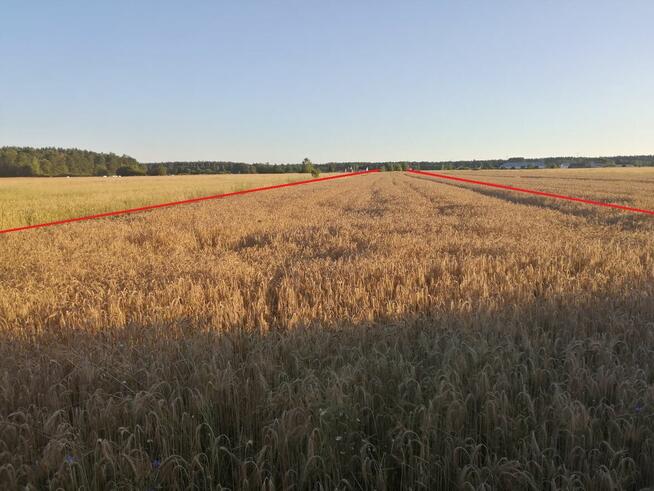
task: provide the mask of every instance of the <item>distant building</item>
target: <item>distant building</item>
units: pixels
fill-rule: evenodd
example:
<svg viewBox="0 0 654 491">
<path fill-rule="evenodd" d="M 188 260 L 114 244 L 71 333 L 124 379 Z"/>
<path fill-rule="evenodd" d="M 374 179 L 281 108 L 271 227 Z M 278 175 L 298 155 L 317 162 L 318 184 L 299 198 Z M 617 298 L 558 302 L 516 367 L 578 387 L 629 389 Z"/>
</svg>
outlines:
<svg viewBox="0 0 654 491">
<path fill-rule="evenodd" d="M 546 164 L 542 161 L 508 161 L 500 165 L 500 169 L 531 169 L 529 168 L 544 169 Z"/>
</svg>

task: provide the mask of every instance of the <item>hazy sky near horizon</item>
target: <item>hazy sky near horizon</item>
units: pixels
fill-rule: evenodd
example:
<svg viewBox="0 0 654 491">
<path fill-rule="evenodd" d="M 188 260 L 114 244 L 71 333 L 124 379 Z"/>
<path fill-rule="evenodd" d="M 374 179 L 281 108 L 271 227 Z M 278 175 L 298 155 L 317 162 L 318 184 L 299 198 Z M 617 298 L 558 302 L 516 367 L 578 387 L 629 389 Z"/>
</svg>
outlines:
<svg viewBox="0 0 654 491">
<path fill-rule="evenodd" d="M 297 0 L 279 1 L 38 1 L 0 0 L 0 145 L 75 147 L 131 155 L 143 162 L 167 160 L 228 160 L 252 162 L 296 162 L 307 156 L 315 161 L 458 160 L 520 156 L 654 154 L 654 1 L 640 0 L 356 1 Z"/>
</svg>

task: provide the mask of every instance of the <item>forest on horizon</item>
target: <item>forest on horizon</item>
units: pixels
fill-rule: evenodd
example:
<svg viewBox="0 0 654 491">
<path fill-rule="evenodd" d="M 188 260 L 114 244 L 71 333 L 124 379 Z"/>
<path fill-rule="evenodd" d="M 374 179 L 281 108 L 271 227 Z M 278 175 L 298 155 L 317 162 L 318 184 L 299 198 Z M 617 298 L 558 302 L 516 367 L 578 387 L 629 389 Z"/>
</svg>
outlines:
<svg viewBox="0 0 654 491">
<path fill-rule="evenodd" d="M 313 164 L 307 159 L 301 163 L 278 164 L 260 163 L 248 163 L 224 161 L 184 161 L 141 163 L 129 156 L 98 152 L 73 148 L 59 148 L 51 147 L 41 148 L 0 146 L 0 177 L 29 177 L 131 175 L 230 174 L 309 173 L 314 168 L 322 172 L 341 172 L 374 169 L 397 171 L 410 168 L 429 170 L 480 169 L 495 169 L 508 160 L 500 159 L 461 161 L 400 161 L 378 162 L 334 162 L 319 164 Z M 553 157 L 537 159 L 527 159 L 519 157 L 508 159 L 513 161 L 542 162 L 548 167 L 555 168 L 564 163 L 598 163 L 605 167 L 622 166 L 654 166 L 654 155 L 636 156 L 592 157 Z"/>
</svg>

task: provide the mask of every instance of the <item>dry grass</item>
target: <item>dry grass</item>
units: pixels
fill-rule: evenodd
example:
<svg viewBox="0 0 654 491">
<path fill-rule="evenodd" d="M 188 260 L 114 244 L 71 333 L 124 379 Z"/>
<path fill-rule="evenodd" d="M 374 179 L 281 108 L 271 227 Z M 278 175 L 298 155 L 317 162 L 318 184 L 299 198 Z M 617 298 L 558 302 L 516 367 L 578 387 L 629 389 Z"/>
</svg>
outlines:
<svg viewBox="0 0 654 491">
<path fill-rule="evenodd" d="M 0 229 L 9 228 L 140 206 L 230 192 L 251 188 L 297 181 L 312 178 L 306 174 L 271 174 L 257 175 L 234 175 L 163 176 L 157 177 L 124 177 L 32 178 L 0 178 Z"/>
<path fill-rule="evenodd" d="M 444 173 L 473 179 L 482 180 L 521 187 L 591 199 L 647 209 L 654 210 L 654 168 L 602 168 L 598 169 L 549 169 L 524 171 L 520 170 L 488 171 L 445 171 Z"/>
<path fill-rule="evenodd" d="M 365 176 L 144 214 L 0 237 L 0 416 L 0 487 L 71 488 L 394 489 L 638 489 L 654 482 L 654 219 L 570 203 L 527 202 L 396 173 Z M 583 191 L 597 198 L 611 188 L 592 182 Z M 648 203 L 637 182 L 633 184 L 633 202 Z M 530 187 L 551 185 L 534 179 Z"/>
</svg>

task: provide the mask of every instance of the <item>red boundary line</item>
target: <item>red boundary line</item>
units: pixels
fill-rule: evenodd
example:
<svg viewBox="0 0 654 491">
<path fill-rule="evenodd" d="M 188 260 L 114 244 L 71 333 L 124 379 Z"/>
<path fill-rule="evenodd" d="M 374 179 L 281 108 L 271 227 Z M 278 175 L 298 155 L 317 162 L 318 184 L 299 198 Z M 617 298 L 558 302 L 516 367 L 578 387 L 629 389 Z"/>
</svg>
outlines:
<svg viewBox="0 0 654 491">
<path fill-rule="evenodd" d="M 540 191 L 510 186 L 506 185 L 475 180 L 447 175 L 430 172 L 413 170 L 406 171 L 413 174 L 418 174 L 433 177 L 461 182 L 471 184 L 487 186 L 506 190 L 525 193 L 535 195 L 564 200 L 604 207 L 612 208 L 632 212 L 654 215 L 654 211 L 650 210 L 636 208 L 610 203 L 596 201 L 580 198 Z"/>
<path fill-rule="evenodd" d="M 56 221 L 0 230 L 0 234 L 4 234 L 21 231 L 71 223 L 140 212 L 169 207 L 217 199 L 263 191 L 319 182 L 372 173 L 379 172 L 379 168 L 367 171 L 363 171 L 312 179 L 262 187 L 254 188 L 233 192 L 178 201 L 159 204 L 150 205 L 137 208 L 127 209 Z"/>
</svg>

